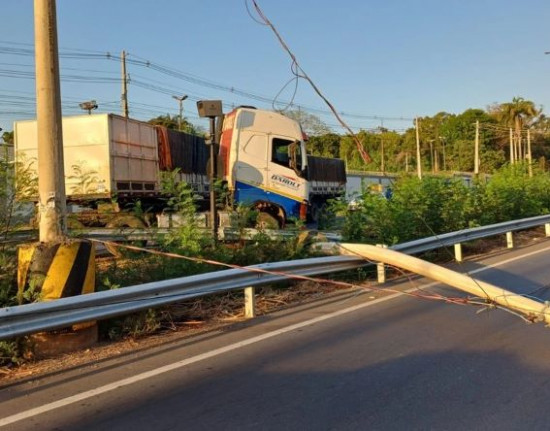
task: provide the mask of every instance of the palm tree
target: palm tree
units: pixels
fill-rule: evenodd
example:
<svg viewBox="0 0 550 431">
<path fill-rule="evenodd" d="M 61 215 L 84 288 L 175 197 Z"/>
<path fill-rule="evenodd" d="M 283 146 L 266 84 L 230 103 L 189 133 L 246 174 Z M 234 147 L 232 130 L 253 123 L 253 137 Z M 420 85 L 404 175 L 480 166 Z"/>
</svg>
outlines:
<svg viewBox="0 0 550 431">
<path fill-rule="evenodd" d="M 539 116 L 542 110 L 536 108 L 534 102 L 526 100 L 520 97 L 514 97 L 511 103 L 506 103 L 500 104 L 496 113 L 498 119 L 510 128 L 515 127 L 516 146 L 513 150 L 517 157 L 514 157 L 514 159 L 522 158 L 522 152 L 521 131 L 524 125 L 528 125 L 532 120 Z M 511 144 L 513 149 L 513 144 Z"/>
</svg>

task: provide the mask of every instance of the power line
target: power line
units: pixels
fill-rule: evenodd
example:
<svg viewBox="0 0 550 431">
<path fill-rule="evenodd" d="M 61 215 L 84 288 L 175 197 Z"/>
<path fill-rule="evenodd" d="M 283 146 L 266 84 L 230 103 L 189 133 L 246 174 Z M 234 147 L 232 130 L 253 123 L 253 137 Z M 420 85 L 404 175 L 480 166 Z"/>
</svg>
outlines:
<svg viewBox="0 0 550 431">
<path fill-rule="evenodd" d="M 201 77 L 150 61 L 143 59 L 137 55 L 129 54 L 128 63 L 134 65 L 146 68 L 193 84 L 226 92 L 252 100 L 272 105 L 273 101 L 272 97 L 261 95 L 245 90 L 208 80 Z M 61 51 L 59 55 L 61 59 L 76 59 L 103 60 L 120 61 L 120 55 L 105 52 L 77 49 L 74 48 L 69 51 Z M 4 47 L 0 45 L 0 53 L 17 55 L 34 56 L 34 49 L 28 48 L 17 48 L 12 46 L 15 45 L 33 47 L 29 44 L 0 41 L 0 43 L 9 44 L 9 47 Z M 412 119 L 400 116 L 391 116 L 365 115 L 354 113 L 340 112 L 339 115 L 351 118 L 380 121 L 384 120 L 393 121 L 412 121 Z M 319 115 L 330 114 L 330 111 L 325 110 L 301 104 L 297 104 L 292 101 L 288 102 L 281 101 L 281 103 L 288 103 L 297 108 L 305 110 Z"/>
</svg>

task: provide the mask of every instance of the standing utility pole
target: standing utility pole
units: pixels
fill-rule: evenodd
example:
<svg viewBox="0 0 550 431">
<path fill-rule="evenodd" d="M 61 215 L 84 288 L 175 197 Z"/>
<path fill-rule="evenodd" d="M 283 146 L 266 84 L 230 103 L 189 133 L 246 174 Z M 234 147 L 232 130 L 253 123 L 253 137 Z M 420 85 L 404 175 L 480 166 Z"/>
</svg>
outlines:
<svg viewBox="0 0 550 431">
<path fill-rule="evenodd" d="M 513 137 L 513 131 L 511 127 L 509 131 L 510 147 L 510 163 L 513 164 L 514 164 L 515 160 L 515 153 Z"/>
<path fill-rule="evenodd" d="M 417 169 L 417 175 L 419 179 L 422 179 L 421 161 L 420 146 L 419 128 L 419 124 L 418 117 L 415 118 L 416 139 L 416 149 Z"/>
<path fill-rule="evenodd" d="M 179 102 L 179 107 L 178 126 L 178 130 L 182 130 L 183 110 L 183 101 L 187 99 L 188 95 L 183 95 L 180 97 L 174 95 L 173 98 Z"/>
<path fill-rule="evenodd" d="M 479 120 L 476 120 L 475 141 L 475 145 L 474 166 L 474 173 L 475 175 L 479 174 L 479 166 L 480 162 L 479 153 Z"/>
<path fill-rule="evenodd" d="M 523 149 L 521 132 L 521 128 L 516 131 L 517 138 L 517 160 L 520 161 L 524 159 Z"/>
<path fill-rule="evenodd" d="M 66 209 L 62 133 L 61 101 L 60 90 L 58 50 L 56 22 L 56 5 L 55 0 L 34 0 L 35 23 L 36 106 L 37 112 L 38 154 L 39 202 L 39 241 L 48 243 L 61 242 L 66 234 Z"/>
<path fill-rule="evenodd" d="M 383 134 L 385 130 L 383 126 L 383 120 L 382 123 L 380 127 L 378 128 L 380 132 L 381 144 L 381 164 L 380 169 L 381 167 L 381 172 L 384 173 L 385 171 L 385 163 L 384 144 L 384 138 Z"/>
<path fill-rule="evenodd" d="M 531 138 L 530 129 L 527 129 L 527 153 L 528 169 L 529 177 L 533 176 L 532 158 L 531 147 Z"/>
<path fill-rule="evenodd" d="M 127 118 L 129 117 L 128 101 L 127 90 L 127 83 L 126 60 L 126 52 L 123 50 L 121 54 L 121 62 L 122 84 L 121 105 L 123 116 Z"/>
</svg>

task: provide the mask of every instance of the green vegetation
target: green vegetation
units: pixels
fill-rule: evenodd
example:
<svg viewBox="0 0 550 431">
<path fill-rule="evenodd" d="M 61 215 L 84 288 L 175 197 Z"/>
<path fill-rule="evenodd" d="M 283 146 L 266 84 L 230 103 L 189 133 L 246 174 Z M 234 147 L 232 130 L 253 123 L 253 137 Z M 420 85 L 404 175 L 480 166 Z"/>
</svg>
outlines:
<svg viewBox="0 0 550 431">
<path fill-rule="evenodd" d="M 0 307 L 17 305 L 17 258 L 15 245 L 8 241 L 10 234 L 21 227 L 20 213 L 24 209 L 25 203 L 16 201 L 16 195 L 31 192 L 37 188 L 37 179 L 30 175 L 29 167 L 33 162 L 12 163 L 6 150 L 6 154 L 0 154 L 0 269 Z M 18 363 L 22 356 L 20 343 L 16 340 L 10 341 L 0 341 L 0 365 Z M 7 144 L 13 138 L 13 134 L 6 132 L 2 136 Z M 14 182 L 16 169 L 18 172 L 18 183 Z"/>
<path fill-rule="evenodd" d="M 419 119 L 424 171 L 471 171 L 473 167 L 473 147 L 476 120 L 481 124 L 481 171 L 492 174 L 488 182 L 483 174 L 469 187 L 460 179 L 425 175 L 422 180 L 405 173 L 407 164 L 414 166 L 415 132 L 413 128 L 401 133 L 381 128 L 375 131 L 361 131 L 358 136 L 373 159 L 371 163 L 364 164 L 351 137 L 334 134 L 315 117 L 304 113 L 288 114 L 302 121 L 305 130 L 312 135 L 308 144 L 312 154 L 346 159 L 349 169 L 382 170 L 403 173 L 392 186 L 390 199 L 372 190 L 366 190 L 352 203 L 337 199 L 322 213 L 320 222 L 324 227 L 340 229 L 346 241 L 392 244 L 480 225 L 550 213 L 550 176 L 545 170 L 545 161 L 548 156 L 550 121 L 532 102 L 517 98 L 511 102 L 490 107 L 486 110 L 470 109 L 459 115 L 444 113 Z M 165 174 L 162 180 L 168 211 L 172 216 L 175 228 L 167 235 L 153 238 L 158 250 L 188 258 L 182 259 L 162 255 L 131 252 L 122 253 L 122 258 L 103 262 L 98 266 L 96 290 L 118 289 L 137 284 L 224 269 L 205 260 L 229 264 L 244 265 L 309 257 L 312 253 L 307 246 L 307 239 L 297 222 L 295 235 L 284 239 L 273 239 L 261 228 L 251 240 L 244 240 L 246 227 L 259 216 L 253 209 L 240 206 L 232 214 L 241 239 L 230 243 L 215 243 L 208 230 L 201 228 L 193 191 L 187 184 L 177 182 L 177 172 Z M 29 162 L 15 165 L 0 156 L 0 234 L 4 239 L 18 227 L 17 214 L 19 210 L 15 195 L 36 195 L 36 179 L 29 176 Z M 196 301 L 178 305 L 177 317 L 168 309 L 149 310 L 124 317 L 101 322 L 101 335 L 106 338 L 136 337 L 156 330 L 177 320 L 193 319 L 197 312 Z M 15 247 L 4 241 L 0 245 L 0 306 L 16 305 L 16 273 L 17 267 Z M 0 342 L 0 365 L 16 363 L 22 357 L 18 341 Z M 73 179 L 78 190 L 86 191 L 94 187 L 94 172 L 75 165 Z M 528 127 L 532 131 L 531 138 L 534 158 L 541 162 L 530 168 L 525 162 L 525 131 Z M 508 166 L 511 128 L 514 143 L 518 148 L 518 163 Z M 178 118 L 166 115 L 150 121 L 176 129 Z M 138 203 L 133 211 L 137 218 L 146 219 L 149 211 Z M 227 194 L 220 191 L 218 205 L 227 206 Z M 192 133 L 191 125 L 184 120 L 182 128 Z M 14 170 L 19 168 L 18 183 L 14 183 Z M 216 298 L 203 298 L 199 302 L 204 304 Z M 4 134 L 6 143 L 13 136 Z M 32 292 L 27 292 L 28 300 L 32 300 Z"/>
<path fill-rule="evenodd" d="M 550 213 L 550 175 L 537 169 L 531 178 L 524 163 L 501 168 L 487 182 L 482 178 L 475 180 L 470 188 L 460 179 L 433 177 L 427 176 L 421 180 L 413 176 L 405 175 L 396 180 L 391 189 L 392 197 L 388 199 L 376 191 L 367 189 L 351 203 L 336 199 L 331 205 L 331 213 L 339 217 L 332 217 L 332 225 L 341 228 L 345 240 L 355 242 L 381 243 L 390 245 L 420 238 L 467 228 Z"/>
<path fill-rule="evenodd" d="M 179 117 L 176 115 L 172 116 L 169 114 L 164 115 L 160 115 L 147 121 L 151 124 L 162 126 L 175 130 L 180 130 L 179 125 Z M 181 125 L 181 131 L 191 134 L 199 134 L 203 131 L 198 127 L 189 122 L 186 118 L 182 118 Z"/>
<path fill-rule="evenodd" d="M 242 266 L 274 261 L 288 260 L 306 257 L 310 255 L 304 236 L 297 227 L 295 237 L 280 239 L 271 239 L 265 230 L 259 229 L 257 234 L 250 240 L 244 240 L 245 231 L 249 221 L 257 218 L 257 213 L 251 209 L 243 206 L 237 207 L 232 215 L 241 238 L 229 243 L 214 242 L 209 230 L 200 227 L 199 218 L 193 191 L 189 185 L 177 181 L 178 172 L 174 171 L 163 175 L 162 182 L 162 190 L 167 197 L 166 205 L 172 218 L 173 228 L 167 235 L 158 236 L 155 240 L 160 251 L 185 257 L 183 259 L 155 254 L 123 253 L 132 259 L 114 260 L 105 265 L 100 266 L 97 271 L 98 290 L 115 289 L 136 284 L 180 277 L 211 271 L 227 269 L 226 266 L 202 262 L 206 260 Z M 110 339 L 131 336 L 139 336 L 156 330 L 174 317 L 164 310 L 149 310 L 101 323 L 101 333 Z M 179 320 L 191 317 L 194 309 L 192 302 L 183 307 L 179 307 Z"/>
<path fill-rule="evenodd" d="M 517 97 L 512 102 L 492 105 L 485 109 L 469 109 L 460 114 L 441 112 L 434 115 L 419 118 L 419 129 L 422 167 L 424 172 L 454 171 L 471 172 L 474 167 L 474 146 L 476 122 L 479 121 L 480 157 L 480 172 L 492 173 L 501 168 L 510 160 L 510 129 L 512 133 L 512 140 L 517 152 L 516 160 L 526 159 L 527 133 L 529 129 L 532 149 L 532 159 L 544 168 L 545 161 L 550 154 L 550 120 L 534 102 Z M 371 163 L 365 164 L 357 150 L 355 142 L 350 136 L 331 133 L 318 118 L 314 121 L 308 116 L 291 114 L 289 116 L 299 119 L 305 129 L 311 132 L 307 150 L 314 155 L 345 159 L 348 169 L 372 171 L 401 172 L 416 169 L 416 136 L 414 125 L 403 132 L 394 131 L 381 127 L 375 129 L 358 131 L 357 136 L 372 159 Z"/>
</svg>

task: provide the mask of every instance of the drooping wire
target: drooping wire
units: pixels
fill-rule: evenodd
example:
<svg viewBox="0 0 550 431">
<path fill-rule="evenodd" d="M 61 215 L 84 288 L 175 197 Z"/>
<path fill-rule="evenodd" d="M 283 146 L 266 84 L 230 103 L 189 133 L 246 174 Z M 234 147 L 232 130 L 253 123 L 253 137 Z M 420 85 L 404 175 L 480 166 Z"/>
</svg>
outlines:
<svg viewBox="0 0 550 431">
<path fill-rule="evenodd" d="M 285 42 L 279 32 L 263 12 L 259 6 L 256 0 L 251 0 L 258 15 L 261 19 L 273 32 L 283 48 L 288 54 L 292 60 L 293 71 L 295 75 L 307 80 L 314 90 L 330 109 L 345 130 L 349 132 L 356 144 L 358 150 L 365 164 L 370 163 L 371 159 L 365 150 L 360 140 L 346 123 L 342 119 L 333 106 L 299 64 L 296 57 Z M 422 222 L 437 239 L 438 236 L 435 232 L 423 218 L 419 218 Z M 388 177 L 391 184 L 393 185 L 393 180 Z M 484 293 L 486 293 L 481 286 L 478 285 Z M 473 281 L 478 282 L 472 277 Z M 490 297 L 486 294 L 487 298 Z"/>
<path fill-rule="evenodd" d="M 261 19 L 273 32 L 281 45 L 291 58 L 295 73 L 295 75 L 306 80 L 317 94 L 325 103 L 327 105 L 343 128 L 351 135 L 365 164 L 371 163 L 371 159 L 360 140 L 338 113 L 332 104 L 324 95 L 314 82 L 303 69 L 300 65 L 296 57 L 286 43 L 277 29 L 265 15 L 258 5 L 256 0 L 251 0 L 258 15 Z"/>
</svg>

